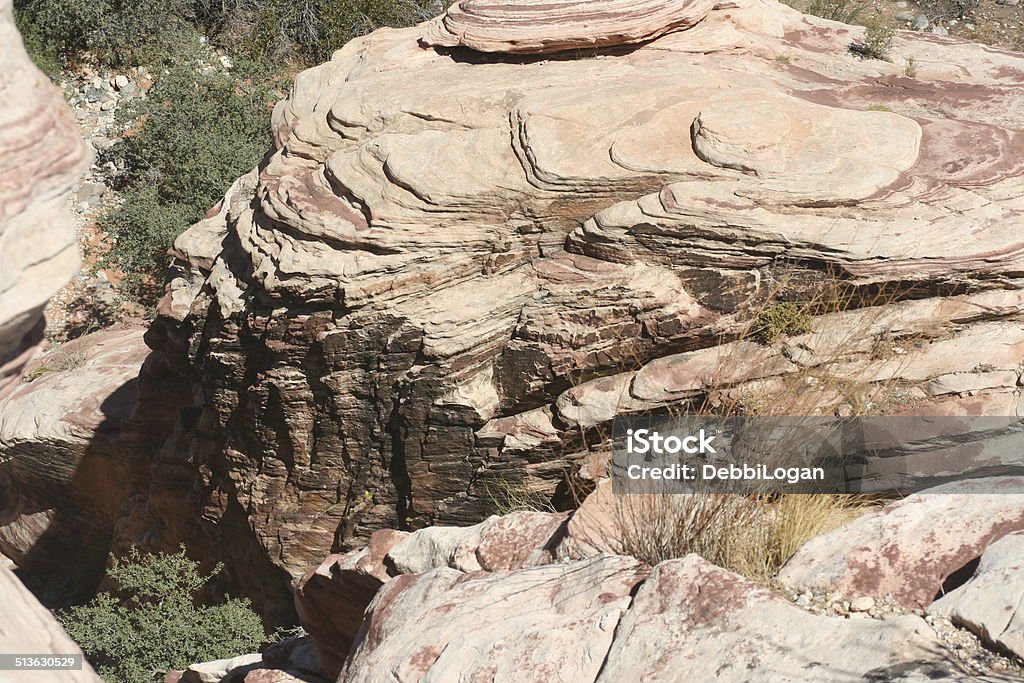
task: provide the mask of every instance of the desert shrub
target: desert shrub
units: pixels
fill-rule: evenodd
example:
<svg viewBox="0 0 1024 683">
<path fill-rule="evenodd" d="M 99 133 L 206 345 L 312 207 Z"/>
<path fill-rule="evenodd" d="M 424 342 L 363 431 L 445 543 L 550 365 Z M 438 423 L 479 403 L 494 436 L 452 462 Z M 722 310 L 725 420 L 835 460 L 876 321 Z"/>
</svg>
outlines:
<svg viewBox="0 0 1024 683">
<path fill-rule="evenodd" d="M 119 596 L 102 592 L 89 603 L 62 611 L 57 615 L 67 632 L 82 648 L 87 658 L 107 683 L 141 683 L 159 680 L 162 673 L 175 668 L 183 668 L 192 663 L 231 657 L 256 650 L 266 638 L 259 617 L 246 601 L 226 598 L 222 605 L 196 606 L 194 595 L 214 577 L 199 573 L 199 565 L 182 552 L 169 555 L 144 555 L 133 549 L 126 561 L 115 564 L 108 572 L 119 588 Z"/>
<path fill-rule="evenodd" d="M 789 302 L 782 302 L 766 306 L 757 313 L 751 333 L 754 338 L 765 344 L 770 344 L 782 337 L 803 334 L 811 331 L 813 319 L 811 314 L 795 303 Z"/>
<path fill-rule="evenodd" d="M 165 254 L 175 238 L 219 200 L 235 178 L 254 167 L 270 147 L 270 104 L 280 93 L 274 91 L 275 79 L 242 64 L 234 74 L 216 70 L 203 71 L 187 61 L 166 70 L 145 99 L 135 100 L 118 114 L 123 125 L 134 125 L 137 130 L 113 147 L 105 156 L 123 169 L 114 180 L 123 193 L 123 203 L 101 217 L 100 227 L 112 237 L 112 246 L 106 257 L 107 264 L 125 272 L 128 289 L 144 301 L 152 300 L 152 284 L 158 283 L 167 260 Z"/>
<path fill-rule="evenodd" d="M 278 62 L 292 60 L 309 63 L 318 63 L 329 58 L 331 53 L 353 38 L 383 26 L 399 27 L 413 25 L 440 13 L 449 2 L 442 0 L 226 0 L 219 2 L 200 0 L 198 14 L 213 33 L 220 34 L 222 42 L 240 46 L 251 58 Z"/>
<path fill-rule="evenodd" d="M 854 24 L 866 7 L 866 3 L 853 0 L 812 0 L 806 9 L 807 13 L 823 18 L 847 24 Z"/>
<path fill-rule="evenodd" d="M 15 0 L 15 20 L 26 39 L 31 54 L 48 63 L 73 59 L 85 51 L 91 52 L 105 63 L 116 66 L 156 63 L 173 54 L 181 44 L 196 39 L 191 24 L 193 14 L 189 0 Z"/>
<path fill-rule="evenodd" d="M 876 24 L 867 28 L 863 42 L 855 45 L 854 50 L 863 57 L 872 59 L 887 60 L 892 47 L 895 32 L 894 28 Z"/>
<path fill-rule="evenodd" d="M 655 493 L 617 496 L 613 520 L 616 551 L 634 557 L 651 565 L 695 553 L 720 566 L 760 581 L 770 580 L 803 543 L 849 521 L 865 509 L 863 500 L 851 496 L 827 494 L 786 494 L 774 497 L 729 493 L 702 492 L 689 494 Z"/>
</svg>

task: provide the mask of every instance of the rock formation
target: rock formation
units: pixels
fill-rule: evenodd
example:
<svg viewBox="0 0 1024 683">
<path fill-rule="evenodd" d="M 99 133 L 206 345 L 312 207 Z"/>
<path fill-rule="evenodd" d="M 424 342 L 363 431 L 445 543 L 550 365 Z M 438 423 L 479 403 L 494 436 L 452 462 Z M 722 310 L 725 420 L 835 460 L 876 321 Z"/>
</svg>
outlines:
<svg viewBox="0 0 1024 683">
<path fill-rule="evenodd" d="M 170 369 L 190 379 L 197 395 L 155 463 L 148 491 L 123 526 L 152 547 L 172 548 L 184 539 L 203 556 L 228 559 L 234 590 L 253 597 L 271 622 L 292 619 L 286 585 L 329 552 L 362 546 L 376 528 L 478 523 L 493 509 L 494 492 L 512 488 L 568 505 L 567 479 L 601 446 L 602 431 L 615 413 L 681 402 L 732 402 L 756 389 L 770 398 L 793 376 L 806 383 L 801 398 L 828 412 L 882 406 L 970 414 L 1014 414 L 1024 340 L 1020 329 L 1024 142 L 1015 113 L 1024 105 L 1024 56 L 932 36 L 899 34 L 890 61 L 860 59 L 849 50 L 864 30 L 799 14 L 770 0 L 745 0 L 708 9 L 699 2 L 625 3 L 485 3 L 465 0 L 429 26 L 378 32 L 345 45 L 329 62 L 298 75 L 292 95 L 274 110 L 275 149 L 258 169 L 237 181 L 214 212 L 178 240 L 170 285 L 148 339 Z M 745 336 L 754 310 L 777 297 L 806 305 L 818 315 L 811 333 L 767 345 Z M 915 79 L 903 73 L 910 56 L 918 67 Z"/>
<path fill-rule="evenodd" d="M 667 2 L 656 0 L 600 0 L 583 3 L 553 3 L 542 0 L 503 2 L 486 2 L 479 0 L 459 0 L 443 15 L 432 21 L 419 41 L 426 46 L 447 47 L 467 47 L 481 52 L 537 54 L 562 52 L 568 50 L 609 46 L 629 45 L 648 41 L 674 31 L 688 28 L 702 20 L 715 5 L 709 0 L 674 0 Z"/>
<path fill-rule="evenodd" d="M 974 574 L 966 583 L 940 598 L 929 606 L 928 613 L 951 617 L 953 621 L 972 630 L 991 646 L 1011 653 L 1024 660 L 1024 615 L 1019 611 L 1024 598 L 1024 532 L 1018 532 L 1004 537 L 989 546 L 981 556 Z"/>
<path fill-rule="evenodd" d="M 888 506 L 880 512 L 862 517 L 850 524 L 808 542 L 784 567 L 779 576 L 782 583 L 798 590 L 832 590 L 848 595 L 890 596 L 906 607 L 920 610 L 970 578 L 987 547 L 1009 533 L 1024 530 L 1024 479 L 1017 476 L 997 479 L 978 479 L 952 483 L 910 496 Z M 954 534 L 935 521 L 953 518 Z"/>
<path fill-rule="evenodd" d="M 0 550 L 30 575 L 58 574 L 67 589 L 93 590 L 102 575 L 115 523 L 141 469 L 148 472 L 148 450 L 127 458 L 119 446 L 122 431 L 138 401 L 138 373 L 150 351 L 143 341 L 143 331 L 130 329 L 99 332 L 70 341 L 29 364 L 29 378 L 35 378 L 14 388 L 0 403 L 0 489 L 3 503 L 0 507 Z"/>
<path fill-rule="evenodd" d="M 42 338 L 42 309 L 50 295 L 65 284 L 78 265 L 68 201 L 72 183 L 88 157 L 83 143 L 77 136 L 75 123 L 58 90 L 31 64 L 14 26 L 10 0 L 0 0 L 0 399 L 14 388 L 19 372 Z M 10 572 L 6 562 L 0 568 L 0 653 L 81 655 L 81 650 L 71 641 L 54 619 Z M 24 681 L 83 683 L 100 683 L 87 663 L 78 671 L 3 671 L 1 680 L 17 683 Z M 18 495 L 7 480 L 0 479 L 0 508 L 5 514 Z M 0 451 L 0 461 L 7 458 Z"/>
<path fill-rule="evenodd" d="M 87 164 L 88 155 L 72 115 L 60 93 L 30 61 L 14 25 L 10 0 L 0 0 L 0 102 L 0 187 L 0 357 L 0 398 L 6 393 L 37 344 L 43 339 L 42 310 L 50 296 L 66 283 L 79 266 L 72 219 L 66 207 L 74 181 Z"/>
</svg>

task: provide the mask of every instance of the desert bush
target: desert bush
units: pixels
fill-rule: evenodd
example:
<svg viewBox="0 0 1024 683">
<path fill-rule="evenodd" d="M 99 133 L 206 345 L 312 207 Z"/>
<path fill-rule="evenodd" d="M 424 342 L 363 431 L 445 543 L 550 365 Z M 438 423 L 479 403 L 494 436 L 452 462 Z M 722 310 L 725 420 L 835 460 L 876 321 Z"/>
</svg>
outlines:
<svg viewBox="0 0 1024 683">
<path fill-rule="evenodd" d="M 288 61 L 318 63 L 329 58 L 331 53 L 353 38 L 383 26 L 400 27 L 416 24 L 440 13 L 450 3 L 443 0 L 223 0 L 219 2 L 200 0 L 198 14 L 212 32 L 220 35 L 222 43 L 240 46 L 250 58 L 275 62 Z"/>
<path fill-rule="evenodd" d="M 274 78 L 242 63 L 234 74 L 215 70 L 203 71 L 188 61 L 167 69 L 145 99 L 135 100 L 118 114 L 121 124 L 137 127 L 136 133 L 127 136 L 104 156 L 123 169 L 113 181 L 123 193 L 123 203 L 103 216 L 99 225 L 113 240 L 105 261 L 125 273 L 127 289 L 149 303 L 167 260 L 165 253 L 176 237 L 220 199 L 233 180 L 255 166 L 270 147 L 270 106 L 276 95 Z"/>
<path fill-rule="evenodd" d="M 88 51 L 104 62 L 114 66 L 135 65 L 143 63 L 156 63 L 173 54 L 182 43 L 196 39 L 191 24 L 193 14 L 189 0 L 15 0 L 15 20 L 36 60 L 51 64 L 75 58 L 82 53 Z"/>
<path fill-rule="evenodd" d="M 753 337 L 765 344 L 770 344 L 782 337 L 803 334 L 811 331 L 813 319 L 810 313 L 794 302 L 781 302 L 766 306 L 757 313 L 751 332 Z"/>
<path fill-rule="evenodd" d="M 882 60 L 888 60 L 896 30 L 890 27 L 876 24 L 867 28 L 863 42 L 855 45 L 854 51 L 866 58 Z"/>
<path fill-rule="evenodd" d="M 833 494 L 784 494 L 776 497 L 712 492 L 698 492 L 687 494 L 655 493 L 617 496 L 613 522 L 618 552 L 632 556 L 651 565 L 695 553 L 718 565 L 759 581 L 769 581 L 801 545 L 812 538 L 838 527 L 854 518 L 864 509 L 864 500 L 853 496 Z"/>
<path fill-rule="evenodd" d="M 133 549 L 126 560 L 115 564 L 108 573 L 118 587 L 119 595 L 103 592 L 85 605 L 73 607 L 57 614 L 61 623 L 107 683 L 141 683 L 160 680 L 164 672 L 196 662 L 227 658 L 256 650 L 265 639 L 261 621 L 247 601 L 226 598 L 222 604 L 201 607 L 195 603 L 196 593 L 209 582 L 220 569 L 209 575 L 200 574 L 198 563 L 186 557 L 184 551 L 169 555 L 142 554 Z"/>
</svg>

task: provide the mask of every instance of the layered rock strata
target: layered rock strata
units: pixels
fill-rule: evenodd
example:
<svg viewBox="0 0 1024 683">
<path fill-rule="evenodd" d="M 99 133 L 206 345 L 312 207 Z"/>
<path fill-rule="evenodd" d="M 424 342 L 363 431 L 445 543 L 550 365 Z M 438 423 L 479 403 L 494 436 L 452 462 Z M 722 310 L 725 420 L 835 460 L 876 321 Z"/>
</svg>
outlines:
<svg viewBox="0 0 1024 683">
<path fill-rule="evenodd" d="M 689 29 L 648 13 L 635 15 L 651 40 L 624 50 L 622 36 L 593 53 L 546 56 L 545 32 L 587 25 L 591 36 L 611 34 L 602 26 L 542 5 L 461 3 L 432 27 L 380 31 L 347 44 L 329 62 L 298 75 L 293 93 L 274 112 L 275 148 L 260 167 L 235 183 L 218 209 L 178 240 L 171 283 L 148 339 L 171 369 L 191 379 L 196 398 L 155 462 L 148 492 L 125 525 L 152 547 L 174 548 L 183 539 L 209 557 L 230 559 L 234 590 L 253 596 L 271 621 L 292 618 L 285 585 L 330 552 L 363 545 L 376 528 L 478 523 L 507 489 L 571 505 L 567 481 L 596 448 L 615 413 L 679 403 L 770 406 L 797 397 L 814 408 L 842 412 L 875 408 L 1010 415 L 1019 400 L 1023 258 L 1022 240 L 1024 56 L 930 36 L 900 34 L 889 62 L 859 59 L 848 50 L 863 30 L 811 17 L 772 2 L 748 0 L 710 10 Z M 817 314 L 811 333 L 767 345 L 744 333 L 758 309 L 781 297 Z M 537 44 L 501 44 L 496 18 L 518 14 Z M 459 37 L 461 47 L 432 49 L 419 40 L 442 24 Z M 697 4 L 660 3 L 665 12 L 693 12 Z M 909 56 L 918 67 L 915 79 L 903 74 Z"/>
<path fill-rule="evenodd" d="M 68 204 L 74 182 L 88 162 L 88 152 L 77 131 L 76 123 L 59 90 L 30 62 L 14 24 L 10 0 L 0 0 L 0 102 L 0 185 L 0 398 L 7 392 L 36 345 L 42 340 L 42 310 L 50 296 L 66 283 L 79 267 L 72 219 Z"/>
</svg>

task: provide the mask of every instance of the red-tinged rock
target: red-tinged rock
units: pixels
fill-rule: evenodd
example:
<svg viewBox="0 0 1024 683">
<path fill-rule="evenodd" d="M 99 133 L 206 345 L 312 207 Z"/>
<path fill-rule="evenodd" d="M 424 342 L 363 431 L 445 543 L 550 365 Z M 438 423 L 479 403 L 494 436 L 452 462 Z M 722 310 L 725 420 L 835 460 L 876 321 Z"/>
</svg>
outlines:
<svg viewBox="0 0 1024 683">
<path fill-rule="evenodd" d="M 667 33 L 686 29 L 698 23 L 715 5 L 708 0 L 595 0 L 573 3 L 554 3 L 547 0 L 520 0 L 497 2 L 482 0 L 458 0 L 444 15 L 430 23 L 420 41 L 426 45 L 444 47 L 465 47 L 484 52 L 542 54 L 590 48 L 630 45 L 651 40 Z"/>
<path fill-rule="evenodd" d="M 634 559 L 610 556 L 575 563 L 550 565 L 509 572 L 460 572 L 444 567 L 424 574 L 400 576 L 387 584 L 370 606 L 365 624 L 340 679 L 350 683 L 373 683 L 396 679 L 412 683 L 429 680 L 487 680 L 496 683 L 535 683 L 593 681 L 600 670 L 622 614 L 629 608 L 631 593 L 647 574 L 647 569 Z"/>
<path fill-rule="evenodd" d="M 993 477 L 950 483 L 920 492 L 885 507 L 882 511 L 863 516 L 836 530 L 813 539 L 800 548 L 781 570 L 778 580 L 797 591 L 833 591 L 848 597 L 865 596 L 880 598 L 891 595 L 897 603 L 907 608 L 921 610 L 971 577 L 986 548 L 1004 536 L 1024 529 L 1024 477 Z"/>
</svg>

